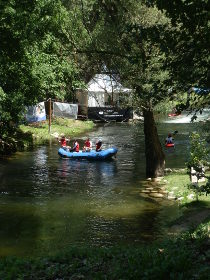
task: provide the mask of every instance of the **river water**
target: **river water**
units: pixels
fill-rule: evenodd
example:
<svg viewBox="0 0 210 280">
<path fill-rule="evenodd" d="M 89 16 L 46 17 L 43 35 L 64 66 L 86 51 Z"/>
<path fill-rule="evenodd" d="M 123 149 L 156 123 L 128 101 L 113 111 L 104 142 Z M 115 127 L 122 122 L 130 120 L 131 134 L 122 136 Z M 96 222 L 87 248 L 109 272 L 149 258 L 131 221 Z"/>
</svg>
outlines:
<svg viewBox="0 0 210 280">
<path fill-rule="evenodd" d="M 103 140 L 104 148 L 114 146 L 118 148 L 117 158 L 107 162 L 93 162 L 63 159 L 59 158 L 57 153 L 58 143 L 52 143 L 48 146 L 40 146 L 33 150 L 22 153 L 17 153 L 11 157 L 0 161 L 0 255 L 41 255 L 46 253 L 51 254 L 64 249 L 71 245 L 92 245 L 96 246 L 133 245 L 153 240 L 164 234 L 164 226 L 171 218 L 179 215 L 179 209 L 176 203 L 161 199 L 154 199 L 140 195 L 140 191 L 145 187 L 145 164 L 143 127 L 141 123 L 134 124 L 122 123 L 105 125 L 99 127 L 88 135 L 94 143 L 100 136 Z M 189 133 L 196 128 L 194 124 L 172 123 L 163 123 L 158 125 L 158 130 L 161 141 L 163 142 L 168 132 L 178 130 L 175 140 L 176 144 L 175 149 L 165 149 L 166 157 L 166 167 L 174 168 L 185 167 L 185 162 L 189 153 Z M 85 137 L 79 139 L 80 144 L 84 143 Z"/>
</svg>

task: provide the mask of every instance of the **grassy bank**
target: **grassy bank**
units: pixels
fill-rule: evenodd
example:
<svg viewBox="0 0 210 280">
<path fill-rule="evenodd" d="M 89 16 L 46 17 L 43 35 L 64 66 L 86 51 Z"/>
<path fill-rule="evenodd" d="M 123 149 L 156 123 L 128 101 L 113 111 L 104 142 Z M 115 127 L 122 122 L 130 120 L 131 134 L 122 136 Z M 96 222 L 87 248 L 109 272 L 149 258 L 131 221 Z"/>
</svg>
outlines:
<svg viewBox="0 0 210 280">
<path fill-rule="evenodd" d="M 164 177 L 163 181 L 165 184 L 165 188 L 168 193 L 168 198 L 171 199 L 176 200 L 179 206 L 180 211 L 180 215 L 177 219 L 172 221 L 168 224 L 167 233 L 171 235 L 178 235 L 182 232 L 184 232 L 200 225 L 201 222 L 208 223 L 210 220 L 210 195 L 203 194 L 198 196 L 198 201 L 196 195 L 189 186 L 191 182 L 189 174 L 187 174 L 187 170 L 178 170 L 169 174 Z M 208 228 L 208 235 L 210 232 L 210 228 Z M 210 175 L 208 173 L 206 175 Z"/>
<path fill-rule="evenodd" d="M 55 118 L 52 120 L 50 132 L 49 134 L 49 127 L 48 122 L 44 122 L 27 125 L 21 125 L 20 128 L 23 133 L 30 133 L 32 136 L 34 143 L 37 143 L 42 144 L 49 141 L 51 139 L 57 138 L 58 137 L 63 133 L 66 137 L 70 137 L 73 138 L 79 136 L 79 135 L 89 131 L 94 128 L 94 123 L 91 121 L 86 121 L 74 120 L 63 118 Z"/>
<path fill-rule="evenodd" d="M 166 175 L 163 180 L 165 183 L 165 187 L 168 192 L 168 196 L 173 198 L 179 201 L 180 204 L 183 205 L 188 206 L 186 205 L 196 200 L 196 196 L 194 192 L 188 187 L 191 183 L 189 174 L 187 173 L 187 169 L 180 169 Z M 205 196 L 207 195 L 203 194 L 199 196 L 199 201 L 204 203 L 205 205 L 205 201 L 208 205 L 208 201 L 210 204 L 210 196 Z M 210 175 L 209 170 L 206 174 L 206 175 Z M 205 183 L 199 183 L 200 185 Z"/>
<path fill-rule="evenodd" d="M 0 258 L 0 279 L 54 279 L 147 279 L 208 279 L 210 271 L 209 265 L 210 255 L 209 244 L 207 231 L 208 223 L 200 226 L 192 232 L 182 235 L 178 238 L 174 239 L 168 239 L 160 243 L 151 244 L 147 246 L 142 246 L 114 248 L 79 248 L 71 247 L 58 255 L 54 256 L 47 256 L 40 258 L 35 258 L 27 259 L 12 257 Z"/>
<path fill-rule="evenodd" d="M 74 138 L 93 129 L 95 125 L 92 121 L 84 121 L 74 120 L 63 118 L 54 118 L 52 121 L 50 134 L 49 131 L 49 126 L 47 121 L 43 122 L 35 123 L 28 125 L 20 125 L 20 127 L 16 128 L 11 135 L 7 135 L 0 140 L 0 155 L 7 155 L 15 152 L 18 150 L 23 150 L 30 146 L 39 145 L 49 143 L 50 140 L 56 140 L 63 133 L 68 137 Z"/>
</svg>

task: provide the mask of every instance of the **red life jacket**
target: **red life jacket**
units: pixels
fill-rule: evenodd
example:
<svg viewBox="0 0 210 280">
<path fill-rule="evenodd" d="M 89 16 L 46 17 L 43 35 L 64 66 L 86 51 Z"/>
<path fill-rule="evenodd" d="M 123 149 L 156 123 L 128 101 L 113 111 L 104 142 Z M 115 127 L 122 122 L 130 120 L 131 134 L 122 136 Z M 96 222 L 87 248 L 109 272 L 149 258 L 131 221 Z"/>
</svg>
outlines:
<svg viewBox="0 0 210 280">
<path fill-rule="evenodd" d="M 65 138 L 61 138 L 60 143 L 61 141 L 61 146 L 64 147 L 66 147 L 66 143 L 67 145 L 66 140 Z"/>
<path fill-rule="evenodd" d="M 85 141 L 85 146 L 89 148 L 90 148 L 91 144 L 90 141 L 86 140 L 88 141 Z"/>
<path fill-rule="evenodd" d="M 78 152 L 79 152 L 79 143 L 77 141 L 76 144 L 75 151 Z"/>
</svg>

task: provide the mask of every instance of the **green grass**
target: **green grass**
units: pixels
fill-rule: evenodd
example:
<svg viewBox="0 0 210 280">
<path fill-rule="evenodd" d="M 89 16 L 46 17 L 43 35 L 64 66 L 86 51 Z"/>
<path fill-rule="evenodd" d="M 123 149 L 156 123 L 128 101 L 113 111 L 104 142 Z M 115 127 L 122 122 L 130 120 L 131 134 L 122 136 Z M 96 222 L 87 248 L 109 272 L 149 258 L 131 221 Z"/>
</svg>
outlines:
<svg viewBox="0 0 210 280">
<path fill-rule="evenodd" d="M 166 183 L 165 187 L 168 192 L 178 200 L 180 204 L 186 204 L 190 203 L 195 200 L 196 200 L 196 196 L 194 192 L 187 187 L 191 183 L 189 174 L 187 174 L 187 168 L 186 171 L 182 170 L 179 172 L 173 173 L 173 172 L 166 175 L 163 179 Z M 210 196 L 206 196 L 205 194 L 199 196 L 199 201 L 208 202 L 210 202 Z"/>
<path fill-rule="evenodd" d="M 29 125 L 21 125 L 17 128 L 11 133 L 3 138 L 3 142 L 0 140 L 0 156 L 9 155 L 17 151 L 17 150 L 22 151 L 26 148 L 36 145 L 41 145 L 49 143 L 49 141 L 57 141 L 58 137 L 63 133 L 68 138 L 73 138 L 77 137 L 82 134 L 87 133 L 94 128 L 95 124 L 91 121 L 85 121 L 73 120 L 65 118 L 52 118 L 51 130 L 49 134 L 49 128 L 48 121 L 36 123 L 33 123 Z"/>
<path fill-rule="evenodd" d="M 48 122 L 45 122 L 28 125 L 21 125 L 20 128 L 23 133 L 30 133 L 32 136 L 35 143 L 43 144 L 47 142 L 51 139 L 52 139 L 56 138 L 57 134 L 59 136 L 63 133 L 66 137 L 70 137 L 72 138 L 76 137 L 81 134 L 89 131 L 94 128 L 94 123 L 91 121 L 84 121 L 74 120 L 63 118 L 55 118 L 52 120 L 50 134 L 49 131 L 49 127 Z"/>
<path fill-rule="evenodd" d="M 28 258 L 6 257 L 0 258 L 0 279 L 8 280 L 13 279 L 100 279 L 143 279 L 147 280 L 152 279 L 184 279 L 208 279 L 209 273 L 209 262 L 210 252 L 207 247 L 208 241 L 208 228 L 210 224 L 208 223 L 204 225 L 200 225 L 197 229 L 180 236 L 174 239 L 170 239 L 145 246 L 98 248 L 71 247 L 55 256 L 48 256 L 37 258 Z"/>
</svg>

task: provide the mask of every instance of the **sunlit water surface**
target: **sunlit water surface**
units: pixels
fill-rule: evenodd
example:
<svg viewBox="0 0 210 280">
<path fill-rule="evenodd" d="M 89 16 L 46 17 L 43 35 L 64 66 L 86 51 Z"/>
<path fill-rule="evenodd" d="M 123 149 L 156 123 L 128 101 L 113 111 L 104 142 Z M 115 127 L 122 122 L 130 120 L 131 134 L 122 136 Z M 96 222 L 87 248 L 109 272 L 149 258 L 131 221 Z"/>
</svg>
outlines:
<svg viewBox="0 0 210 280">
<path fill-rule="evenodd" d="M 104 148 L 115 145 L 118 149 L 117 159 L 106 162 L 93 162 L 63 159 L 59 158 L 57 152 L 59 144 L 53 143 L 48 146 L 41 146 L 32 151 L 16 154 L 9 159 L 0 160 L 0 255 L 40 255 L 45 253 L 52 254 L 60 250 L 66 249 L 70 245 L 92 245 L 96 246 L 133 245 L 153 240 L 164 234 L 164 226 L 172 218 L 179 215 L 179 209 L 176 203 L 161 199 L 154 199 L 143 196 L 140 192 L 145 185 L 145 166 L 143 124 L 134 124 L 123 123 L 106 125 L 100 127 L 89 135 L 94 144 L 98 137 L 103 138 Z M 194 128 L 194 124 L 172 123 L 158 124 L 158 130 L 160 138 L 163 143 L 168 131 L 178 130 L 175 149 L 165 150 L 167 167 L 184 167 L 189 151 L 189 134 Z M 85 138 L 79 139 L 81 146 Z"/>
</svg>

